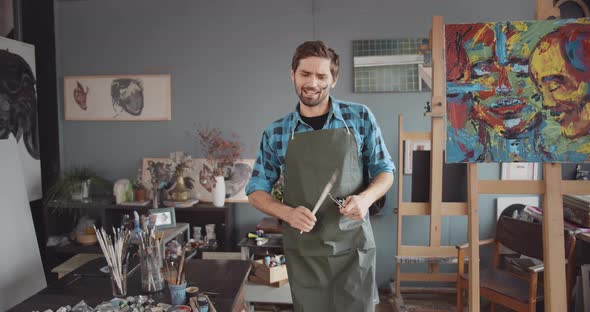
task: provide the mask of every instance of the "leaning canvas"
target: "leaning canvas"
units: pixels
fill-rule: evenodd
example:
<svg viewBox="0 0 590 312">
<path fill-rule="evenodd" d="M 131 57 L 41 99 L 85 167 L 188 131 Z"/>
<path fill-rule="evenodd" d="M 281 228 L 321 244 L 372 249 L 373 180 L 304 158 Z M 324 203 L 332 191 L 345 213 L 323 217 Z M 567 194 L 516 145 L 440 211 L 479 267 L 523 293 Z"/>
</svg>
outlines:
<svg viewBox="0 0 590 312">
<path fill-rule="evenodd" d="M 170 75 L 124 75 L 122 76 L 65 76 L 64 81 L 64 108 L 66 120 L 126 121 L 157 120 L 171 120 Z"/>
<path fill-rule="evenodd" d="M 571 19 L 465 24 L 450 24 L 445 26 L 445 45 L 447 120 L 447 162 L 580 162 L 590 160 L 590 92 L 590 19 Z"/>
<path fill-rule="evenodd" d="M 0 140 L 9 140 L 17 147 L 27 189 L 28 200 L 33 201 L 42 198 L 42 193 L 38 120 L 38 107 L 36 83 L 35 46 L 3 37 L 0 37 Z"/>
</svg>

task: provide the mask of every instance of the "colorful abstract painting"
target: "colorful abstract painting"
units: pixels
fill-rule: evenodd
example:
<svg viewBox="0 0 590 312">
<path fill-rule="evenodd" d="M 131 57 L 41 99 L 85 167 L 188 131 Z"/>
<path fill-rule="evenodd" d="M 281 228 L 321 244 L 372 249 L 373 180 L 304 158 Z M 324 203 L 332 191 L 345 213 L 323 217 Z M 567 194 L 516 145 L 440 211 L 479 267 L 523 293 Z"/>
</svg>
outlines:
<svg viewBox="0 0 590 312">
<path fill-rule="evenodd" d="M 445 47 L 447 99 L 447 162 L 580 162 L 590 160 L 590 92 L 590 18 L 562 20 L 530 21 L 445 25 Z"/>
</svg>

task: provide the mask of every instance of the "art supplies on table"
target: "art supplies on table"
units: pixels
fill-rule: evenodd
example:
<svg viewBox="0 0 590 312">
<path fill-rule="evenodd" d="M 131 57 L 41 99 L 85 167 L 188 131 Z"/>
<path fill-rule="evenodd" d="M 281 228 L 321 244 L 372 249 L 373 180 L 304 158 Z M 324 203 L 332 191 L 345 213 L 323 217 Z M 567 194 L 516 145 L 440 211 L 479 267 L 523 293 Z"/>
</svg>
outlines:
<svg viewBox="0 0 590 312">
<path fill-rule="evenodd" d="M 99 243 L 109 267 L 111 279 L 113 280 L 113 295 L 118 296 L 126 296 L 127 265 L 129 260 L 128 249 L 131 235 L 130 232 L 131 231 L 113 228 L 113 236 L 108 235 L 104 229 L 97 230 L 94 225 L 94 229 Z"/>
<path fill-rule="evenodd" d="M 143 292 L 151 293 L 161 291 L 164 287 L 164 279 L 162 275 L 161 269 L 163 265 L 162 234 L 159 233 L 152 224 L 145 227 L 146 231 L 141 231 L 139 237 L 139 249 L 141 273 L 141 287 Z"/>
</svg>

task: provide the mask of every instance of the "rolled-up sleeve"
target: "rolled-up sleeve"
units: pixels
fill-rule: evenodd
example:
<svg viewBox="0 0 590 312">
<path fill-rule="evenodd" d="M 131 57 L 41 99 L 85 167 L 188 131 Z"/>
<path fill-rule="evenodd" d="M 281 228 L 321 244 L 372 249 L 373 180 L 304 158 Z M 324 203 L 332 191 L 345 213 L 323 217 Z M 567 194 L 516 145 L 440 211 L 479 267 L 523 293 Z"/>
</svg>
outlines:
<svg viewBox="0 0 590 312">
<path fill-rule="evenodd" d="M 271 138 L 268 129 L 263 133 L 259 149 L 252 173 L 252 175 L 246 187 L 246 195 L 249 195 L 254 192 L 260 190 L 270 193 L 274 184 L 278 179 L 280 175 L 280 165 L 278 161 L 278 157 L 272 146 Z"/>
<path fill-rule="evenodd" d="M 362 151 L 363 155 L 363 159 L 368 162 L 364 164 L 368 167 L 369 176 L 372 178 L 382 172 L 395 172 L 396 170 L 395 166 L 384 142 L 380 128 L 372 112 L 367 107 L 367 114 L 365 114 L 365 128 L 367 131 L 364 141 L 364 147 Z"/>
</svg>

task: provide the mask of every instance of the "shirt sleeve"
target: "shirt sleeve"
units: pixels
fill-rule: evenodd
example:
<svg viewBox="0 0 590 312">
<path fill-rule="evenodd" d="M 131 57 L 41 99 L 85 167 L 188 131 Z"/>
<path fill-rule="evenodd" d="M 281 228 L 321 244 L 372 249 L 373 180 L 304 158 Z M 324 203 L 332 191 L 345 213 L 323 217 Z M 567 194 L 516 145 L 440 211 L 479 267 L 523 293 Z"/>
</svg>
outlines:
<svg viewBox="0 0 590 312">
<path fill-rule="evenodd" d="M 396 168 L 384 142 L 380 128 L 372 112 L 367 107 L 367 113 L 364 114 L 365 120 L 365 128 L 367 131 L 364 141 L 364 145 L 362 151 L 362 158 L 366 161 L 365 165 L 368 166 L 369 175 L 372 179 L 381 172 L 395 172 Z"/>
<path fill-rule="evenodd" d="M 263 134 L 260 146 L 254 166 L 251 177 L 245 189 L 247 195 L 249 195 L 255 191 L 261 190 L 271 194 L 273 184 L 278 180 L 280 174 L 280 164 L 279 164 L 276 152 L 272 149 L 271 138 L 269 135 L 269 131 L 267 129 Z"/>
</svg>

